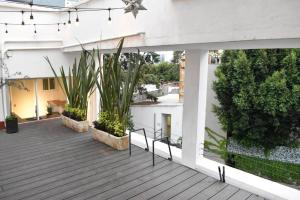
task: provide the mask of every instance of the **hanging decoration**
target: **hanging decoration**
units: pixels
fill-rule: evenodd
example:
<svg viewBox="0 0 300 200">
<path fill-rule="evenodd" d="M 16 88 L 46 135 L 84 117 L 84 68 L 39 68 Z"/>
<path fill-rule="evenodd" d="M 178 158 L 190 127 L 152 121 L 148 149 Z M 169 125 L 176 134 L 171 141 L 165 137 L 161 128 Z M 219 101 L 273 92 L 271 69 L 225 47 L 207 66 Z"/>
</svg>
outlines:
<svg viewBox="0 0 300 200">
<path fill-rule="evenodd" d="M 143 0 L 122 0 L 126 5 L 125 9 L 124 7 L 125 13 L 127 13 L 131 12 L 136 19 L 138 13 L 139 13 L 140 10 L 147 10 L 142 4 Z"/>
<path fill-rule="evenodd" d="M 126 14 L 127 13 L 131 12 L 135 18 L 136 18 L 140 10 L 147 10 L 142 4 L 143 0 L 122 0 L 126 5 L 126 7 L 118 7 L 98 8 L 70 7 L 45 6 L 43 7 L 52 8 L 56 10 L 33 10 L 33 6 L 42 6 L 38 4 L 33 4 L 32 2 L 28 4 L 28 11 L 27 9 L 23 10 L 0 10 L 0 13 L 21 13 L 21 23 L 0 22 L 0 25 L 4 25 L 5 27 L 5 33 L 8 34 L 8 27 L 11 26 L 33 26 L 34 28 L 34 33 L 37 33 L 37 26 L 55 26 L 57 27 L 57 31 L 60 32 L 61 30 L 61 26 L 59 25 L 72 25 L 71 16 L 72 13 L 76 14 L 75 24 L 78 25 L 80 20 L 79 19 L 79 12 L 96 12 L 107 11 L 108 13 L 108 22 L 112 22 L 111 12 L 117 10 L 124 10 Z M 65 22 L 47 23 L 25 23 L 24 16 L 27 12 L 28 13 L 30 14 L 29 18 L 31 22 L 32 21 L 37 18 L 34 15 L 34 13 L 66 13 L 67 15 L 67 21 Z M 16 3 L 18 2 L 13 2 Z"/>
</svg>

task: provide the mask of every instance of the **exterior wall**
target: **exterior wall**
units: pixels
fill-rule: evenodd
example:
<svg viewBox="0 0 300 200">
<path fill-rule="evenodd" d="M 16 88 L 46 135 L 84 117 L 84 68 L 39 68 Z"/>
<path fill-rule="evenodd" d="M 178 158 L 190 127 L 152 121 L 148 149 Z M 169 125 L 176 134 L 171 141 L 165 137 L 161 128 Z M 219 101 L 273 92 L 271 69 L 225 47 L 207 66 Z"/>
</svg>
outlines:
<svg viewBox="0 0 300 200">
<path fill-rule="evenodd" d="M 3 104 L 2 95 L 2 91 L 0 91 L 0 121 L 4 121 L 4 115 Z"/>
<path fill-rule="evenodd" d="M 47 101 L 58 100 L 62 101 L 66 101 L 66 97 L 63 91 L 60 87 L 58 81 L 59 80 L 55 80 L 55 89 L 51 90 L 43 90 L 43 79 L 38 79 L 38 87 L 37 91 L 39 108 L 39 116 L 43 116 L 47 115 L 47 105 L 48 105 Z"/>
<path fill-rule="evenodd" d="M 213 111 L 213 105 L 218 105 L 218 100 L 216 99 L 216 95 L 213 89 L 213 83 L 216 79 L 215 74 L 214 74 L 216 69 L 218 65 L 209 65 L 208 70 L 208 82 L 207 97 L 206 116 L 206 127 L 207 127 L 220 134 L 224 136 L 226 136 L 226 134 L 222 129 L 218 119 L 216 115 Z M 206 134 L 205 139 L 209 139 Z"/>
<path fill-rule="evenodd" d="M 83 43 L 103 39 L 108 39 L 116 37 L 120 37 L 128 34 L 145 33 L 144 37 L 137 41 L 132 41 L 128 46 L 144 46 L 148 47 L 153 46 L 208 43 L 272 39 L 300 38 L 300 13 L 298 8 L 300 7 L 300 1 L 296 0 L 277 0 L 245 0 L 241 1 L 237 0 L 190 0 L 186 1 L 176 0 L 152 0 L 143 2 L 148 11 L 141 11 L 135 20 L 131 13 L 127 14 L 122 10 L 112 12 L 112 23 L 108 24 L 108 12 L 90 13 L 80 13 L 80 25 L 71 27 L 69 32 L 64 35 L 63 40 L 65 45 L 69 45 L 78 44 L 78 40 Z M 81 6 L 88 7 L 121 7 L 125 5 L 120 0 L 92 0 Z M 67 14 L 63 14 L 62 19 L 67 20 Z M 106 48 L 103 44 L 101 47 Z"/>
<path fill-rule="evenodd" d="M 15 87 L 10 87 L 10 92 L 11 106 L 12 112 L 17 114 L 19 117 L 24 118 L 31 118 L 36 117 L 35 108 L 36 104 L 35 87 L 35 79 L 31 79 L 27 80 L 20 80 L 18 81 L 22 81 L 25 86 L 29 89 L 29 91 L 21 90 Z M 45 116 L 47 113 L 47 101 L 55 100 L 66 101 L 66 97 L 64 93 L 60 87 L 58 82 L 56 79 L 55 84 L 55 89 L 51 90 L 43 90 L 43 80 L 41 79 L 37 79 L 37 86 L 38 104 L 39 116 Z"/>
<path fill-rule="evenodd" d="M 11 101 L 12 103 L 11 108 L 12 112 L 17 114 L 19 117 L 24 118 L 29 118 L 36 117 L 35 108 L 35 101 L 36 103 L 35 97 L 34 80 L 24 80 L 23 83 L 25 87 L 29 89 L 29 91 L 21 90 L 15 87 L 10 87 L 10 91 Z"/>
<path fill-rule="evenodd" d="M 181 103 L 177 105 L 159 105 L 143 106 L 137 105 L 131 106 L 131 113 L 133 117 L 133 121 L 136 129 L 143 128 L 147 129 L 146 130 L 147 136 L 153 138 L 154 136 L 153 132 L 154 132 L 154 115 L 156 115 L 156 125 L 155 123 L 156 128 L 155 129 L 158 130 L 162 128 L 162 114 L 171 114 L 171 138 L 172 142 L 177 142 L 177 139 L 182 136 L 182 111 L 183 107 Z M 160 136 L 160 132 L 156 134 Z"/>
<path fill-rule="evenodd" d="M 16 77 L 10 77 L 13 78 L 23 78 L 23 76 L 27 76 L 30 78 L 53 77 L 53 73 L 48 63 L 43 57 L 48 56 L 51 62 L 57 73 L 59 72 L 59 69 L 62 65 L 66 71 L 73 65 L 74 59 L 78 54 L 63 53 L 59 50 L 55 49 L 49 49 L 47 50 L 23 50 L 9 51 L 9 58 L 6 58 L 5 62 L 10 71 L 11 75 L 16 72 L 21 72 L 22 76 Z"/>
</svg>

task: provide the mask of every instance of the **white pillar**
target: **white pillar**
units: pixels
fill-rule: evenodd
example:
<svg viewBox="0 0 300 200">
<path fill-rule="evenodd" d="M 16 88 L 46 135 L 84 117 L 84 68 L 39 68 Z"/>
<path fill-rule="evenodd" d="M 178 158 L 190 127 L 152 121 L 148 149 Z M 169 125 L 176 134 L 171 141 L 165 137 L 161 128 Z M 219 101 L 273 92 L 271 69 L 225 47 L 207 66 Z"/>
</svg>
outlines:
<svg viewBox="0 0 300 200">
<path fill-rule="evenodd" d="M 188 167 L 195 168 L 197 161 L 203 156 L 203 152 L 205 131 L 206 102 L 207 91 L 208 67 L 208 50 L 187 50 L 186 53 L 186 61 L 184 89 L 184 97 L 182 133 L 183 133 L 182 158 L 182 163 Z"/>
<path fill-rule="evenodd" d="M 97 114 L 99 114 L 101 112 L 100 97 L 101 99 L 100 94 L 98 88 L 96 88 L 96 104 L 97 102 L 96 106 L 97 110 Z M 102 67 L 104 63 L 104 54 L 100 52 L 99 55 L 100 53 L 99 57 L 100 56 L 99 62 L 96 62 L 96 66 L 97 68 L 101 66 Z M 100 76 L 98 80 L 99 82 L 100 80 Z"/>
<path fill-rule="evenodd" d="M 40 119 L 39 112 L 39 108 L 38 93 L 38 79 L 35 79 L 34 82 L 34 87 L 35 85 L 34 89 L 35 99 L 36 113 L 36 117 L 38 121 Z"/>
</svg>

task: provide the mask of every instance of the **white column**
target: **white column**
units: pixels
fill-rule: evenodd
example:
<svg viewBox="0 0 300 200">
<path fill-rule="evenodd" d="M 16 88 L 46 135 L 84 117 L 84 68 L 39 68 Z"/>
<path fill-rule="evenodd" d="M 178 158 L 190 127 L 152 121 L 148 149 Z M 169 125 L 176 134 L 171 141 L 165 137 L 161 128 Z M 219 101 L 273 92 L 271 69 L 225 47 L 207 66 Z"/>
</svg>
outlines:
<svg viewBox="0 0 300 200">
<path fill-rule="evenodd" d="M 39 113 L 39 108 L 38 93 L 38 79 L 35 79 L 34 82 L 34 89 L 35 99 L 36 113 L 37 120 L 41 119 L 40 118 Z"/>
<path fill-rule="evenodd" d="M 101 99 L 100 94 L 98 88 L 96 88 L 96 102 L 97 114 L 101 112 L 100 97 Z M 101 66 L 103 66 L 104 62 L 104 54 L 100 52 L 100 56 L 99 54 L 100 57 L 99 62 L 96 62 L 96 66 L 97 68 Z M 100 78 L 99 79 L 100 81 Z"/>
<path fill-rule="evenodd" d="M 186 66 L 185 71 L 184 94 L 183 119 L 182 130 L 183 137 L 182 154 L 182 163 L 188 167 L 195 168 L 197 161 L 203 156 L 203 152 L 205 131 L 206 102 L 207 91 L 208 61 L 208 50 L 187 50 L 186 53 Z"/>
</svg>

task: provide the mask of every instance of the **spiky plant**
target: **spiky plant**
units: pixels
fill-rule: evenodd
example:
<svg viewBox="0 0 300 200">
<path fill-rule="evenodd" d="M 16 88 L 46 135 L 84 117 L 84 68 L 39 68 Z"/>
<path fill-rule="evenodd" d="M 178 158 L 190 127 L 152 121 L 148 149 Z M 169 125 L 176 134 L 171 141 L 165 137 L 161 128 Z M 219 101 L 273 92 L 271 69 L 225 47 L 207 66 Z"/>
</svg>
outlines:
<svg viewBox="0 0 300 200">
<path fill-rule="evenodd" d="M 127 62 L 127 69 L 122 68 L 120 60 L 121 52 L 123 47 L 124 41 L 124 37 L 119 43 L 117 52 L 111 56 L 105 64 L 99 68 L 99 75 L 100 80 L 96 82 L 97 87 L 99 91 L 101 99 L 100 101 L 101 107 L 101 111 L 108 113 L 111 120 L 119 121 L 123 126 L 123 131 L 125 134 L 125 131 L 128 126 L 129 114 L 129 110 L 133 94 L 138 82 L 141 75 L 143 65 L 145 64 L 144 58 L 139 51 L 135 54 L 129 54 Z"/>
<path fill-rule="evenodd" d="M 92 94 L 95 89 L 95 84 L 96 80 L 94 79 L 95 73 L 97 73 L 95 62 L 95 57 L 96 51 L 94 50 L 90 52 L 82 48 L 81 57 L 78 63 L 76 57 L 72 68 L 69 67 L 69 69 L 67 73 L 62 66 L 60 69 L 60 75 L 57 74 L 52 65 L 49 58 L 45 57 L 46 60 L 49 64 L 52 70 L 54 75 L 58 80 L 60 86 L 66 95 L 68 100 L 69 106 L 73 108 L 78 108 L 84 111 L 85 115 L 87 115 L 88 97 Z"/>
</svg>

